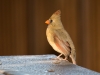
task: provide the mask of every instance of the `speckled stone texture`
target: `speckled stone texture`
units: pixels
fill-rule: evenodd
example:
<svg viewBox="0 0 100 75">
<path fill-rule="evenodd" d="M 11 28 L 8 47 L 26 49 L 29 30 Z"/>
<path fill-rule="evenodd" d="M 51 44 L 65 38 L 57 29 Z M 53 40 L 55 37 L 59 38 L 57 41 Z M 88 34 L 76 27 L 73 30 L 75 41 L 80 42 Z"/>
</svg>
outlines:
<svg viewBox="0 0 100 75">
<path fill-rule="evenodd" d="M 27 55 L 23 56 L 0 56 L 0 75 L 100 75 L 100 73 L 95 72 L 85 68 L 81 67 L 77 65 L 74 65 L 68 62 L 69 61 L 61 60 L 63 61 L 59 60 L 53 60 L 50 58 L 54 58 L 57 56 L 53 55 Z"/>
</svg>

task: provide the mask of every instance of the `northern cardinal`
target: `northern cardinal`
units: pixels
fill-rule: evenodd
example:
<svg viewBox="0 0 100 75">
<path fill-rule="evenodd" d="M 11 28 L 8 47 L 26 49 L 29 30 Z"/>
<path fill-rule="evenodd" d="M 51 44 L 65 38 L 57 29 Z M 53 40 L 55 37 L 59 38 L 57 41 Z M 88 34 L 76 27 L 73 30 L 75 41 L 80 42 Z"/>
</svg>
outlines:
<svg viewBox="0 0 100 75">
<path fill-rule="evenodd" d="M 58 10 L 54 13 L 53 14 L 46 22 L 45 20 L 46 25 L 47 23 L 48 25 L 46 32 L 47 39 L 49 43 L 53 48 L 54 50 L 60 53 L 62 53 L 56 58 L 60 58 L 61 55 L 64 55 L 65 56 L 65 60 L 67 60 L 69 56 L 72 60 L 73 64 L 76 64 L 76 54 L 74 45 L 69 35 L 65 29 L 64 28 L 60 18 L 61 12 L 62 11 Z"/>
</svg>

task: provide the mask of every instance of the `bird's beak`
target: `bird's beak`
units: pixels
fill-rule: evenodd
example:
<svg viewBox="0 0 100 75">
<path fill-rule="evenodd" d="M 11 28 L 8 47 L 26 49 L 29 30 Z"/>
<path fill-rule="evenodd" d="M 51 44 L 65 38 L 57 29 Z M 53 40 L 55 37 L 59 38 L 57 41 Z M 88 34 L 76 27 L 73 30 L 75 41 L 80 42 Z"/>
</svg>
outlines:
<svg viewBox="0 0 100 75">
<path fill-rule="evenodd" d="M 44 22 L 47 24 L 50 24 L 50 21 L 48 20 Z"/>
</svg>

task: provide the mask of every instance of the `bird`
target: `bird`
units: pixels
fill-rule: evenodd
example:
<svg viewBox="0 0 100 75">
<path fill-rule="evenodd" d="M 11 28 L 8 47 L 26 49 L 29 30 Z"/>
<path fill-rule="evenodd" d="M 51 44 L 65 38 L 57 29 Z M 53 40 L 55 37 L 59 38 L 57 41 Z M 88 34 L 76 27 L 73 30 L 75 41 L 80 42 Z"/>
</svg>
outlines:
<svg viewBox="0 0 100 75">
<path fill-rule="evenodd" d="M 61 21 L 61 12 L 62 11 L 58 10 L 57 11 L 53 13 L 51 17 L 47 20 L 44 22 L 48 25 L 46 31 L 46 36 L 49 43 L 52 47 L 53 49 L 59 53 L 61 54 L 56 58 L 60 58 L 63 54 L 65 56 L 64 60 L 68 60 L 69 56 L 71 58 L 72 62 L 72 63 L 76 65 L 76 52 L 75 47 L 71 38 L 67 31 L 65 29 Z"/>
</svg>

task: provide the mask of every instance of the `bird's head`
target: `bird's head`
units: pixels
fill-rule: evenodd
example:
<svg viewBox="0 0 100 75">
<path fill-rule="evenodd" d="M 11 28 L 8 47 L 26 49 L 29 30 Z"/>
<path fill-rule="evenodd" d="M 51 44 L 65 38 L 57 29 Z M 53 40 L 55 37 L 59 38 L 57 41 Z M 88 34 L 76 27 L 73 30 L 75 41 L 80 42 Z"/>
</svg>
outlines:
<svg viewBox="0 0 100 75">
<path fill-rule="evenodd" d="M 47 21 L 45 21 L 46 24 L 51 25 L 52 25 L 52 26 L 57 28 L 58 27 L 62 27 L 61 19 L 60 18 L 61 12 L 62 11 L 58 10 L 54 13 L 53 14 Z"/>
</svg>

